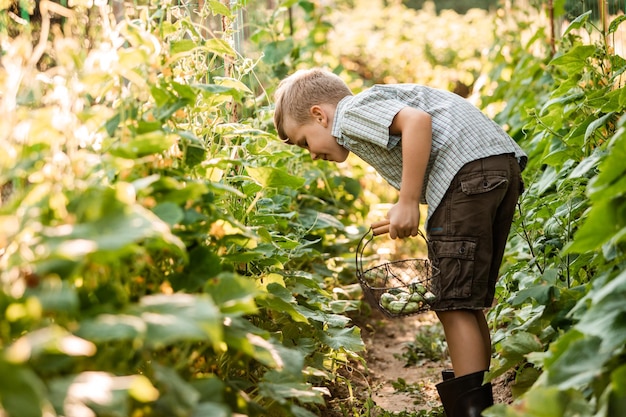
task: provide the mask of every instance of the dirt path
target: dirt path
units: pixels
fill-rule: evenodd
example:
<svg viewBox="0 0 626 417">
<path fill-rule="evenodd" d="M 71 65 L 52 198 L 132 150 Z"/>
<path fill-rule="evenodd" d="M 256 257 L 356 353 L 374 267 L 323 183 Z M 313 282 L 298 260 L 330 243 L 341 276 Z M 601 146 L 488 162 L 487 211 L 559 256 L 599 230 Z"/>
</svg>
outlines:
<svg viewBox="0 0 626 417">
<path fill-rule="evenodd" d="M 449 360 L 437 361 L 423 361 L 418 365 L 406 366 L 406 359 L 401 356 L 407 351 L 407 344 L 415 341 L 415 335 L 424 330 L 422 326 L 432 326 L 438 322 L 433 312 L 399 319 L 388 319 L 374 311 L 372 316 L 366 325 L 361 325 L 363 339 L 367 348 L 365 356 L 367 364 L 366 374 L 373 398 L 377 406 L 386 411 L 398 413 L 403 411 L 412 412 L 432 409 L 441 405 L 435 386 L 441 379 L 441 370 L 451 367 Z M 493 381 L 495 402 L 511 402 L 510 381 L 510 373 Z M 406 382 L 398 384 L 399 378 Z"/>
<path fill-rule="evenodd" d="M 422 325 L 431 325 L 437 323 L 436 317 L 429 313 L 422 315 L 397 319 L 387 319 L 380 315 L 375 314 L 370 328 L 362 333 L 367 349 L 366 358 L 372 390 L 372 396 L 377 406 L 389 412 L 416 411 L 436 407 L 440 405 L 435 385 L 440 381 L 441 370 L 445 367 L 450 367 L 448 363 L 425 361 L 418 365 L 406 366 L 406 359 L 401 356 L 407 351 L 407 344 L 413 342 Z M 399 379 L 405 381 L 398 383 Z"/>
</svg>

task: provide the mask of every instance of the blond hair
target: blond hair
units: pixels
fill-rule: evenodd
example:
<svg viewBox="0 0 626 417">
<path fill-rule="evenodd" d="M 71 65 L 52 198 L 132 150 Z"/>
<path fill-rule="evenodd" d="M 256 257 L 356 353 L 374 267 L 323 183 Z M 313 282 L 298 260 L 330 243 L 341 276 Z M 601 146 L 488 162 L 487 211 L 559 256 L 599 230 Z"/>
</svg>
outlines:
<svg viewBox="0 0 626 417">
<path fill-rule="evenodd" d="M 275 103 L 274 122 L 280 139 L 284 141 L 288 140 L 283 127 L 286 116 L 292 119 L 299 124 L 306 124 L 311 120 L 310 108 L 315 105 L 326 104 L 337 105 L 340 100 L 352 93 L 344 81 L 338 75 L 323 69 L 316 68 L 307 70 L 300 70 L 281 81 L 275 93 Z"/>
</svg>

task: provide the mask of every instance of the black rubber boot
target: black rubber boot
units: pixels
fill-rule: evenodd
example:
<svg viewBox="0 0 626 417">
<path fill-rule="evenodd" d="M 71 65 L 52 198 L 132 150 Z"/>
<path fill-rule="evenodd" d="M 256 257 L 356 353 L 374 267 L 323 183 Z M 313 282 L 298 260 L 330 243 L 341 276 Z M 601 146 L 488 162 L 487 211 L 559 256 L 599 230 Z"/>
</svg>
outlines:
<svg viewBox="0 0 626 417">
<path fill-rule="evenodd" d="M 478 372 L 447 380 L 441 383 L 436 386 L 440 396 L 447 417 L 480 417 L 483 410 L 493 405 L 493 396 L 491 383 L 483 384 L 483 380 L 485 371 Z"/>
<path fill-rule="evenodd" d="M 441 373 L 443 381 L 447 381 L 454 378 L 455 377 L 454 372 L 452 369 L 445 369 L 441 371 Z"/>
</svg>

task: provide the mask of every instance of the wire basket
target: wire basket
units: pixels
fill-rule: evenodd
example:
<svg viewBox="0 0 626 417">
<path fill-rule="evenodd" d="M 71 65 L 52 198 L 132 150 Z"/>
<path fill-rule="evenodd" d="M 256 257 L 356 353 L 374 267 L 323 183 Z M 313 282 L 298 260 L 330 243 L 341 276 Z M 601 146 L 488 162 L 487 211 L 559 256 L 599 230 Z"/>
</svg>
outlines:
<svg viewBox="0 0 626 417">
<path fill-rule="evenodd" d="M 363 264 L 365 249 L 375 236 L 371 228 L 360 240 L 356 252 L 356 267 L 357 277 L 362 288 L 365 298 L 373 307 L 378 309 L 387 316 L 392 318 L 408 316 L 423 313 L 430 310 L 432 305 L 437 299 L 432 287 L 433 278 L 440 274 L 437 267 L 433 266 L 429 259 L 415 258 L 386 262 L 364 269 Z M 423 234 L 419 232 L 420 236 L 429 244 Z"/>
</svg>

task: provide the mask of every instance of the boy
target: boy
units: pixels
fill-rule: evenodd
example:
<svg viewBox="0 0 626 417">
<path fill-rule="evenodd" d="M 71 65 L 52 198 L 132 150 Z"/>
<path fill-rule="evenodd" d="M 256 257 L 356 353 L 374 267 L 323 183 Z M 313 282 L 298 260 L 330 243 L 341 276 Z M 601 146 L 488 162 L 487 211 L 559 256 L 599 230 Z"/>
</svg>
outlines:
<svg viewBox="0 0 626 417">
<path fill-rule="evenodd" d="M 372 225 L 376 234 L 389 232 L 391 238 L 406 238 L 417 235 L 420 218 L 419 203 L 428 204 L 426 231 L 430 243 L 429 256 L 441 271 L 432 288 L 438 299 L 432 306 L 443 326 L 454 372 L 444 372 L 444 380 L 437 388 L 448 417 L 479 416 L 483 410 L 493 404 L 491 384 L 483 384 L 484 373 L 489 368 L 491 356 L 490 331 L 482 310 L 492 305 L 498 272 L 518 198 L 523 186 L 520 174 L 528 159 L 520 147 L 495 123 L 467 101 L 453 93 L 413 84 L 377 85 L 354 96 L 340 77 L 322 69 L 300 70 L 284 80 L 277 87 L 274 120 L 280 139 L 308 150 L 313 158 L 341 163 L 352 152 L 371 165 L 399 192 L 398 202 L 390 209 L 385 220 Z"/>
</svg>

